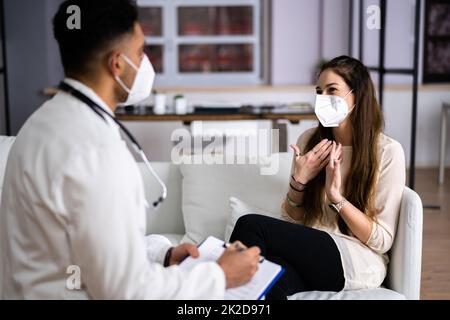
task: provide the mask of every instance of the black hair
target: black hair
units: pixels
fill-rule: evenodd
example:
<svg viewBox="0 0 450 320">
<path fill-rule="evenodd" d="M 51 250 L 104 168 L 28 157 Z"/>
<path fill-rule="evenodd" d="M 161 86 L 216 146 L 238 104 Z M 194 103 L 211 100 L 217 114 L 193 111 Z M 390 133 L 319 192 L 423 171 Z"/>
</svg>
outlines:
<svg viewBox="0 0 450 320">
<path fill-rule="evenodd" d="M 80 74 L 88 72 L 91 63 L 97 54 L 109 49 L 114 42 L 129 33 L 133 32 L 135 23 L 139 20 L 135 2 L 131 0 L 66 0 L 60 6 L 53 20 L 53 29 L 55 38 L 58 42 L 63 66 L 66 75 Z M 80 28 L 69 28 L 68 21 L 73 13 L 67 10 L 71 5 L 76 5 L 80 10 Z"/>
</svg>

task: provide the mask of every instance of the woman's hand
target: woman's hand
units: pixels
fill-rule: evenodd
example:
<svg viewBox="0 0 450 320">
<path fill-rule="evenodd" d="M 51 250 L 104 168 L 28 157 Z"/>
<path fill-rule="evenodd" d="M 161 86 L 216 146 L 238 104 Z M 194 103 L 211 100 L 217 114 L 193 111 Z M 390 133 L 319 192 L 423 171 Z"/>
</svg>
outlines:
<svg viewBox="0 0 450 320">
<path fill-rule="evenodd" d="M 293 150 L 295 154 L 294 173 L 294 179 L 299 182 L 305 185 L 310 181 L 316 177 L 317 175 L 328 163 L 332 145 L 332 141 L 328 141 L 327 139 L 324 139 L 314 147 L 314 148 L 304 155 L 301 155 L 299 147 L 296 145 L 289 145 Z"/>
<path fill-rule="evenodd" d="M 335 204 L 342 200 L 342 196 L 340 192 L 341 184 L 341 169 L 340 167 L 342 159 L 342 145 L 340 144 L 336 145 L 334 141 L 331 148 L 330 158 L 328 164 L 326 168 L 326 181 L 325 188 L 327 196 L 330 202 Z"/>
</svg>

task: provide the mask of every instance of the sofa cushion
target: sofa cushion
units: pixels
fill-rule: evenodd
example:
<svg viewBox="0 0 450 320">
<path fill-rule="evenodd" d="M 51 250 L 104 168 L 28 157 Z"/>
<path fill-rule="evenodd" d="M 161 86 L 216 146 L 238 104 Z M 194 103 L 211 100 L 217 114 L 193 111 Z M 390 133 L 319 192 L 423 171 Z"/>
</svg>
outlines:
<svg viewBox="0 0 450 320">
<path fill-rule="evenodd" d="M 245 215 L 254 213 L 268 216 L 273 217 L 279 218 L 280 216 L 279 212 L 276 213 L 270 212 L 255 206 L 247 203 L 235 197 L 231 197 L 229 200 L 230 209 L 230 213 L 228 218 L 226 227 L 225 232 L 225 241 L 229 241 L 233 230 L 236 223 L 239 218 Z"/>
<path fill-rule="evenodd" d="M 301 292 L 288 297 L 289 300 L 405 300 L 405 296 L 392 290 L 380 287 L 375 289 L 353 290 L 336 292 L 322 291 L 315 291 Z"/>
<path fill-rule="evenodd" d="M 186 231 L 186 235 L 183 240 L 187 242 L 198 243 L 204 240 L 207 236 L 211 235 L 223 240 L 225 235 L 225 228 L 229 214 L 229 197 L 236 197 L 268 212 L 280 213 L 281 204 L 288 187 L 288 181 L 291 165 L 292 155 L 288 153 L 273 154 L 269 162 L 265 162 L 260 159 L 254 164 L 247 160 L 245 165 L 239 164 L 181 164 L 180 169 L 183 177 L 182 190 L 182 208 Z"/>
</svg>

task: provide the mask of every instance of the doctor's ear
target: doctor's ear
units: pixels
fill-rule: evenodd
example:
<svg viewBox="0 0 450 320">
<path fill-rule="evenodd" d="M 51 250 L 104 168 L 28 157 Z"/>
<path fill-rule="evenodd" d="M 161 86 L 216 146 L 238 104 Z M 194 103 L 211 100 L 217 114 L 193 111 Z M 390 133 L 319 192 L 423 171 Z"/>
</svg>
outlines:
<svg viewBox="0 0 450 320">
<path fill-rule="evenodd" d="M 122 74 L 124 67 L 120 52 L 116 51 L 114 51 L 110 54 L 109 61 L 109 68 L 113 75 L 115 76 L 119 76 Z"/>
</svg>

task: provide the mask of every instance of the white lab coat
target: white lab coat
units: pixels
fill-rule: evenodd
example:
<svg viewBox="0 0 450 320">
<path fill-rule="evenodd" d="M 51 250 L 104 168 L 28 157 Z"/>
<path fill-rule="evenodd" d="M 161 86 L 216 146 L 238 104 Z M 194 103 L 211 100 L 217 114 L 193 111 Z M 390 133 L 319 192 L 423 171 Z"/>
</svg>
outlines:
<svg viewBox="0 0 450 320">
<path fill-rule="evenodd" d="M 214 262 L 200 264 L 188 272 L 175 266 L 164 268 L 161 264 L 169 245 L 168 240 L 162 242 L 161 237 L 145 237 L 146 216 L 143 183 L 137 164 L 121 138 L 116 124 L 111 120 L 106 123 L 86 105 L 70 95 L 60 92 L 36 111 L 27 121 L 19 133 L 10 152 L 6 169 L 0 215 L 0 287 L 3 298 L 16 299 L 82 299 L 86 298 L 105 299 L 222 299 L 225 291 L 225 277 L 221 268 Z M 90 88 L 72 79 L 65 80 L 110 112 L 106 105 Z M 67 289 L 66 281 L 74 285 L 75 266 L 67 272 L 67 268 L 73 265 L 79 267 L 81 272 L 81 289 Z"/>
</svg>

